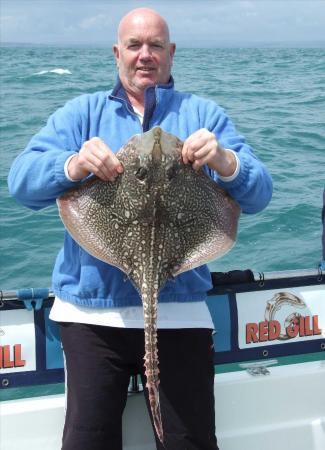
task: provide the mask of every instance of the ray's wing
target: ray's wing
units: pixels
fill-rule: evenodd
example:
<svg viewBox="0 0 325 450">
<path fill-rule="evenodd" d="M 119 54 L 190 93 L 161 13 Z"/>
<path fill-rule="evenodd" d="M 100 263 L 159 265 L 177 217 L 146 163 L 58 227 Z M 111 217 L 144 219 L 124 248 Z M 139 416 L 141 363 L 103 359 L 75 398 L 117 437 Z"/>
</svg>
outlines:
<svg viewBox="0 0 325 450">
<path fill-rule="evenodd" d="M 221 257 L 231 249 L 236 240 L 238 221 L 241 211 L 239 205 L 215 182 L 203 172 L 195 172 L 188 165 L 183 174 L 184 179 L 176 182 L 171 186 L 166 195 L 166 218 L 169 223 L 166 232 L 166 242 L 172 242 L 168 252 L 173 256 L 173 267 L 171 271 L 173 276 L 202 265 L 214 259 Z M 174 198 L 178 198 L 176 203 Z"/>
<path fill-rule="evenodd" d="M 57 201 L 58 208 L 60 216 L 66 228 L 75 241 L 91 255 L 105 262 L 118 267 L 125 272 L 129 269 L 124 265 L 119 253 L 116 250 L 114 245 L 109 245 L 116 242 L 117 236 L 121 234 L 120 226 L 121 220 L 119 216 L 114 214 L 113 206 L 118 189 L 118 183 L 111 183 L 102 181 L 95 176 L 81 185 L 74 189 L 68 191 L 62 196 Z"/>
</svg>

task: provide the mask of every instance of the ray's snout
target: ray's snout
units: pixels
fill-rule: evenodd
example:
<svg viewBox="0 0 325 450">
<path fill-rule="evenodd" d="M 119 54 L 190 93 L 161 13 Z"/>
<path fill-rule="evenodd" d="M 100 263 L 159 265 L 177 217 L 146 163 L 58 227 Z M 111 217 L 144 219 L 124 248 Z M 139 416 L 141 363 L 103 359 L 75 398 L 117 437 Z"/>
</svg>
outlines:
<svg viewBox="0 0 325 450">
<path fill-rule="evenodd" d="M 152 129 L 153 139 L 154 143 L 153 141 L 152 157 L 153 161 L 158 164 L 161 162 L 162 158 L 161 136 L 161 129 L 160 127 L 156 127 Z"/>
</svg>

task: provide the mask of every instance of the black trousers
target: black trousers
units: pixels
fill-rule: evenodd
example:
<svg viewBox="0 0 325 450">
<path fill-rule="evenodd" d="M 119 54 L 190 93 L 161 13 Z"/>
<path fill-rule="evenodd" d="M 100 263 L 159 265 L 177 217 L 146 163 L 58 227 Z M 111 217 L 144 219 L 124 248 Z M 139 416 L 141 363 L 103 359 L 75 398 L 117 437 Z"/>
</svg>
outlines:
<svg viewBox="0 0 325 450">
<path fill-rule="evenodd" d="M 62 450 L 122 450 L 122 415 L 126 402 L 130 375 L 140 373 L 144 387 L 146 383 L 144 372 L 143 362 L 144 350 L 144 330 L 119 328 L 73 323 L 61 323 L 60 328 L 67 369 L 67 409 Z M 160 377 L 159 393 L 165 441 L 163 447 L 156 436 L 157 450 L 218 450 L 215 434 L 214 397 L 214 374 L 212 340 L 211 331 L 204 329 L 182 329 L 178 330 L 158 330 L 158 342 Z"/>
</svg>

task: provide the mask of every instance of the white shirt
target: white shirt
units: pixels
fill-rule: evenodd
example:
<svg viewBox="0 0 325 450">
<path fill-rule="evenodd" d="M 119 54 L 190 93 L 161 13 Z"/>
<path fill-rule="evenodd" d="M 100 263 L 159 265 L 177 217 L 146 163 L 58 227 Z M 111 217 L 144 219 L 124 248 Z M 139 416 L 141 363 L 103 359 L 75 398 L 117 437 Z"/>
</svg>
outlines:
<svg viewBox="0 0 325 450">
<path fill-rule="evenodd" d="M 139 306 L 120 307 L 110 308 L 96 308 L 85 306 L 76 305 L 60 299 L 56 297 L 50 313 L 50 319 L 60 322 L 69 322 L 84 323 L 123 328 L 144 328 L 143 308 Z M 161 329 L 172 328 L 172 329 L 185 328 L 206 328 L 213 329 L 214 327 L 209 310 L 205 301 L 198 301 L 196 302 L 170 302 L 158 303 L 157 327 Z"/>
</svg>

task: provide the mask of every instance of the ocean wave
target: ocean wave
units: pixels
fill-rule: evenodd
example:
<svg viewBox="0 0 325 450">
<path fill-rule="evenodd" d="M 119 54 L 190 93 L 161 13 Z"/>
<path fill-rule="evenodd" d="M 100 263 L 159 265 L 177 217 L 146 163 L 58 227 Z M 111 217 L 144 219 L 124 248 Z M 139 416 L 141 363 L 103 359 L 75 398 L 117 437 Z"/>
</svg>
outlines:
<svg viewBox="0 0 325 450">
<path fill-rule="evenodd" d="M 72 74 L 68 69 L 56 68 L 55 69 L 47 70 L 43 70 L 39 72 L 32 74 L 35 75 L 42 75 L 50 73 L 58 74 L 59 75 Z"/>
</svg>

